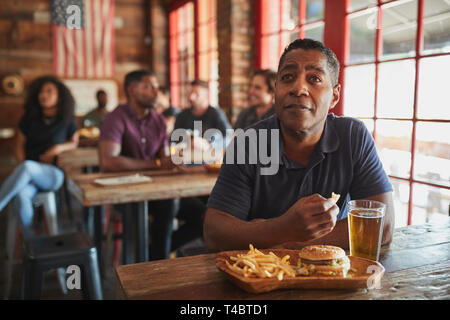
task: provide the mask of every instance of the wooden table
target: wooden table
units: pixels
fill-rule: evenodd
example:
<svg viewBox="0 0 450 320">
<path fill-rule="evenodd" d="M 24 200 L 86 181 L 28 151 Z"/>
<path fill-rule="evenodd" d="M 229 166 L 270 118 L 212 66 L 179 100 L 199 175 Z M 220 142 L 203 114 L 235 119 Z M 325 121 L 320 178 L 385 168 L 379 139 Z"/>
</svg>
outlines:
<svg viewBox="0 0 450 320">
<path fill-rule="evenodd" d="M 80 148 L 80 147 L 73 150 L 67 151 L 60 154 L 57 159 L 57 165 L 61 168 L 67 171 L 74 168 L 81 168 L 97 166 L 99 165 L 98 149 L 96 147 L 92 147 Z"/>
<path fill-rule="evenodd" d="M 69 191 L 86 207 L 99 206 L 104 209 L 104 205 L 111 204 L 138 203 L 138 209 L 135 216 L 137 228 L 137 261 L 148 261 L 149 244 L 148 229 L 148 214 L 147 201 L 162 200 L 209 195 L 218 177 L 218 172 L 209 173 L 202 165 L 178 170 L 166 170 L 139 172 L 105 173 L 85 174 L 69 177 L 68 186 Z M 137 173 L 152 176 L 152 182 L 120 186 L 100 186 L 94 183 L 94 179 L 136 174 Z M 103 210 L 96 210 L 94 220 L 94 240 L 98 251 L 99 259 L 102 260 L 103 223 L 102 222 Z M 124 263 L 131 263 L 130 257 L 126 254 L 130 241 L 123 242 Z M 132 224 L 128 214 L 124 214 L 124 231 L 129 230 L 128 226 Z M 131 235 L 127 233 L 123 236 L 127 238 Z"/>
<path fill-rule="evenodd" d="M 378 299 L 450 299 L 450 218 L 440 224 L 427 224 L 396 229 L 394 235 L 393 242 L 388 246 L 382 247 L 380 262 L 384 265 L 386 270 L 381 282 L 381 289 L 331 290 L 287 289 L 258 294 L 250 294 L 233 285 L 215 266 L 215 260 L 216 254 L 209 254 L 128 265 L 116 267 L 118 297 L 126 299 L 220 299 L 272 299 L 276 300 L 315 299 L 346 299 L 355 300 Z"/>
</svg>

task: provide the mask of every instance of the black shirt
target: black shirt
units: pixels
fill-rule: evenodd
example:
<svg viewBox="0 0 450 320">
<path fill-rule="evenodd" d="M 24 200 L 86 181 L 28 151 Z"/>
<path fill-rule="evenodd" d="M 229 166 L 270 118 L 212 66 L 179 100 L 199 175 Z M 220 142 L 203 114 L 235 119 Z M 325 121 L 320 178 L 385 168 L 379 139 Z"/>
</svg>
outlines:
<svg viewBox="0 0 450 320">
<path fill-rule="evenodd" d="M 19 123 L 19 128 L 26 137 L 25 156 L 27 160 L 32 160 L 39 161 L 39 157 L 54 145 L 63 143 L 69 141 L 77 129 L 77 125 L 74 117 L 70 122 L 66 122 L 56 119 L 50 123 L 46 123 L 42 117 L 31 117 L 23 116 Z"/>
<path fill-rule="evenodd" d="M 178 128 L 194 130 L 194 121 L 201 121 L 202 129 L 201 135 L 203 135 L 207 129 L 218 129 L 224 137 L 226 134 L 226 129 L 231 129 L 231 126 L 227 119 L 225 114 L 220 108 L 216 108 L 209 106 L 205 113 L 198 117 L 192 113 L 191 109 L 187 109 L 181 112 L 177 117 L 174 127 L 174 129 L 180 129 Z"/>
<path fill-rule="evenodd" d="M 201 137 L 204 137 L 206 131 L 210 129 L 215 129 L 219 131 L 222 136 L 221 138 L 213 136 L 209 140 L 213 147 L 223 147 L 222 143 L 224 142 L 227 134 L 227 129 L 232 129 L 230 124 L 224 112 L 220 108 L 216 108 L 209 106 L 205 113 L 198 117 L 192 113 L 191 109 L 187 109 L 183 111 L 177 116 L 176 121 L 174 127 L 174 131 L 177 129 L 182 129 L 195 131 L 197 129 L 201 135 Z"/>
<path fill-rule="evenodd" d="M 166 118 L 171 116 L 176 117 L 180 113 L 179 109 L 176 108 L 171 105 L 167 108 L 167 109 L 162 112 L 163 116 L 166 117 Z"/>
</svg>

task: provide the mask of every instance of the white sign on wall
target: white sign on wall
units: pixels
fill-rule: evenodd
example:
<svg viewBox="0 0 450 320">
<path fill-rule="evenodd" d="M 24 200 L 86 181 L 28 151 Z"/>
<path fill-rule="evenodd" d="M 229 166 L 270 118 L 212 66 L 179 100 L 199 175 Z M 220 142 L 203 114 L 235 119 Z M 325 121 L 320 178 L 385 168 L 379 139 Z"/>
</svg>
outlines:
<svg viewBox="0 0 450 320">
<path fill-rule="evenodd" d="M 107 94 L 108 98 L 108 102 L 106 107 L 108 111 L 113 110 L 118 104 L 118 88 L 117 83 L 113 80 L 81 80 L 67 79 L 63 81 L 68 87 L 71 91 L 74 97 L 76 105 L 75 106 L 75 114 L 78 116 L 82 116 L 97 107 L 96 92 L 102 88 Z"/>
</svg>

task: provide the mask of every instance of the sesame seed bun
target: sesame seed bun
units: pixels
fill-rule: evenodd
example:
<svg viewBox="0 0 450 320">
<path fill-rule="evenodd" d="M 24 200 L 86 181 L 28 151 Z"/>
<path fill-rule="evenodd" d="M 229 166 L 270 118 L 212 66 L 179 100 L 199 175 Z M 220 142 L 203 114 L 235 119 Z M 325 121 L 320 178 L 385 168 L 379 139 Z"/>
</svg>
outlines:
<svg viewBox="0 0 450 320">
<path fill-rule="evenodd" d="M 311 245 L 304 248 L 300 250 L 299 255 L 300 258 L 314 261 L 325 260 L 331 260 L 344 258 L 346 255 L 345 251 L 341 248 L 335 246 L 325 245 Z"/>
</svg>

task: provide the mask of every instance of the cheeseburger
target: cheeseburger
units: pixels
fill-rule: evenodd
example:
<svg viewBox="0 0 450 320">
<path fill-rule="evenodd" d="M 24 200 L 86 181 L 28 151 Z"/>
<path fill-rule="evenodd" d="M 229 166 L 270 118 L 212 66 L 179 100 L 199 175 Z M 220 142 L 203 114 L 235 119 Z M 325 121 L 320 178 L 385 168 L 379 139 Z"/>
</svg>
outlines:
<svg viewBox="0 0 450 320">
<path fill-rule="evenodd" d="M 350 262 L 343 249 L 335 246 L 325 245 L 311 245 L 300 250 L 299 255 L 299 261 L 296 274 L 304 276 L 316 275 L 319 276 L 335 276 L 346 277 L 347 272 L 350 268 Z"/>
</svg>

